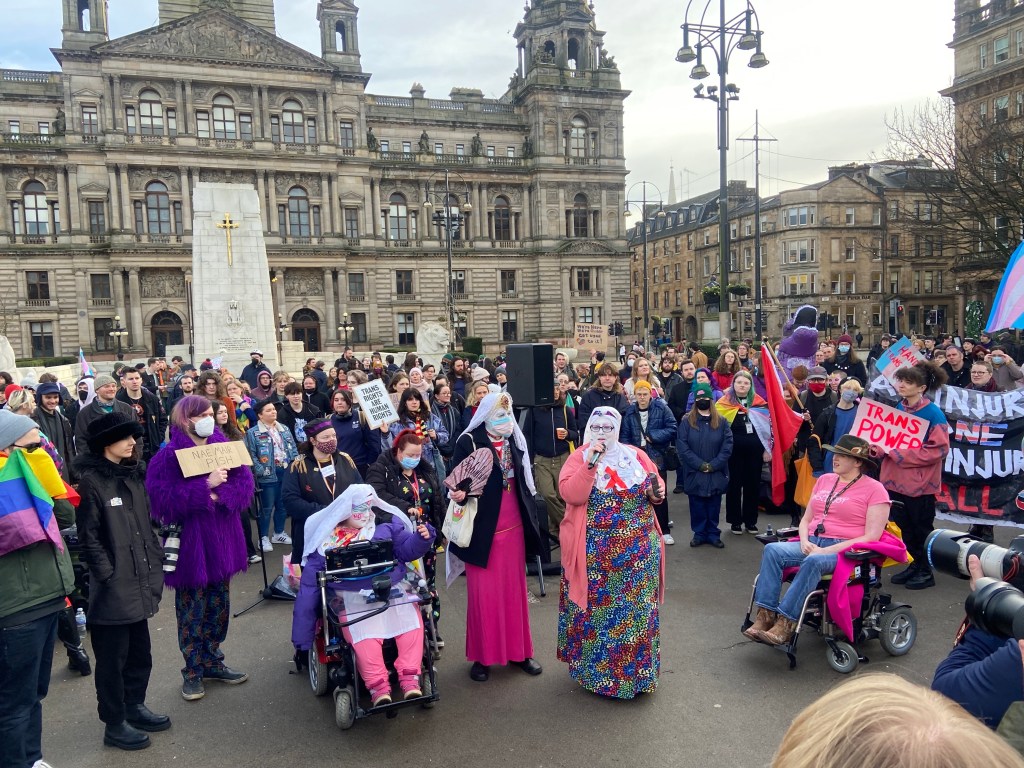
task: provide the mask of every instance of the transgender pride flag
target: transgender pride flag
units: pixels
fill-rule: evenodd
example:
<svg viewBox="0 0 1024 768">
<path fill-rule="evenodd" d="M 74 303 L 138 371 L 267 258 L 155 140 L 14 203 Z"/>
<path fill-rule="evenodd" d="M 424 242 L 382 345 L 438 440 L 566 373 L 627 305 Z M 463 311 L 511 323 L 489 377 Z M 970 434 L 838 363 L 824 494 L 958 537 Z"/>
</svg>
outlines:
<svg viewBox="0 0 1024 768">
<path fill-rule="evenodd" d="M 64 547 L 56 519 L 53 513 L 53 500 L 33 471 L 21 450 L 14 450 L 0 470 L 0 556 L 41 541 L 49 541 L 62 552 Z"/>
<path fill-rule="evenodd" d="M 83 349 L 80 346 L 79 355 L 79 360 L 81 371 L 81 378 L 90 377 L 95 377 L 96 373 L 94 368 L 92 368 L 85 358 Z"/>
<path fill-rule="evenodd" d="M 1024 241 L 1015 250 L 1011 256 L 995 297 L 989 319 L 985 327 L 986 331 L 991 332 L 1007 328 L 1024 329 Z"/>
</svg>

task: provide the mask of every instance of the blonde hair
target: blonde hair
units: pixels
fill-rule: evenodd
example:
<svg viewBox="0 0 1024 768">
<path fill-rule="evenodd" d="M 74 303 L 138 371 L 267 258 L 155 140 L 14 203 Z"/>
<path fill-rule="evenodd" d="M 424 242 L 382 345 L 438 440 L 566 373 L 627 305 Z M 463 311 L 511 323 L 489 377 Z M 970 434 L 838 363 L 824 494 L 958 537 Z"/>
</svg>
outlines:
<svg viewBox="0 0 1024 768">
<path fill-rule="evenodd" d="M 859 380 L 853 377 L 849 377 L 840 384 L 840 389 L 852 390 L 857 392 L 858 396 L 863 394 L 864 389 Z"/>
<path fill-rule="evenodd" d="M 961 768 L 968 765 L 987 765 L 1024 768 L 1024 759 L 1001 738 L 954 702 L 937 693 L 891 674 L 869 674 L 859 676 L 832 689 L 802 711 L 785 734 L 771 764 L 772 768 L 937 768 Z"/>
<path fill-rule="evenodd" d="M 11 394 L 7 401 L 7 409 L 15 413 L 23 409 L 26 404 L 31 405 L 34 409 L 35 403 L 33 394 L 25 389 L 18 389 Z"/>
</svg>

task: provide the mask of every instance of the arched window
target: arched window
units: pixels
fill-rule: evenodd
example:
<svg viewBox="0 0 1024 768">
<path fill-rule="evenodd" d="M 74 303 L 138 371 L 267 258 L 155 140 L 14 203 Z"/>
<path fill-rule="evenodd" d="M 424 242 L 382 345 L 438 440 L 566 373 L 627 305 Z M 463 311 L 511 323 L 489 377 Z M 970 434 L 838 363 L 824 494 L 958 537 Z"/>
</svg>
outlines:
<svg viewBox="0 0 1024 768">
<path fill-rule="evenodd" d="M 25 218 L 25 234 L 30 235 L 47 235 L 49 231 L 49 216 L 45 188 L 39 181 L 30 181 L 23 186 L 23 202 Z"/>
<path fill-rule="evenodd" d="M 301 187 L 297 186 L 290 189 L 288 201 L 289 221 L 289 234 L 293 237 L 310 237 L 310 207 L 307 192 Z"/>
<path fill-rule="evenodd" d="M 181 318 L 175 313 L 170 311 L 161 311 L 154 315 L 150 323 L 151 331 L 152 348 L 156 356 L 164 356 L 168 345 L 183 345 L 183 326 Z"/>
<path fill-rule="evenodd" d="M 145 89 L 139 95 L 140 134 L 145 135 L 162 135 L 164 131 L 164 122 L 163 109 L 159 94 L 151 89 Z"/>
<path fill-rule="evenodd" d="M 578 69 L 579 49 L 580 48 L 579 43 L 575 38 L 570 38 L 568 42 L 568 54 L 567 56 L 569 69 Z"/>
<path fill-rule="evenodd" d="M 229 96 L 222 94 L 215 97 L 213 103 L 213 116 L 214 138 L 223 139 L 237 139 L 235 111 L 232 100 Z"/>
<path fill-rule="evenodd" d="M 589 216 L 588 197 L 582 193 L 579 193 L 574 197 L 572 215 L 572 237 L 584 237 L 588 236 L 588 222 Z"/>
<path fill-rule="evenodd" d="M 588 123 L 584 118 L 577 116 L 572 120 L 569 138 L 569 155 L 573 157 L 587 157 L 588 132 Z"/>
<path fill-rule="evenodd" d="M 91 15 L 89 5 L 89 0 L 78 0 L 77 7 L 79 19 L 79 27 L 80 31 L 87 32 L 91 31 Z"/>
<path fill-rule="evenodd" d="M 337 21 L 335 26 L 336 44 L 336 50 L 339 52 L 345 52 L 347 49 L 347 34 L 345 24 L 343 21 Z"/>
<path fill-rule="evenodd" d="M 295 143 L 300 144 L 305 143 L 304 138 L 304 120 L 302 111 L 302 107 L 296 100 L 288 100 L 284 102 L 282 111 L 283 141 L 286 143 Z"/>
<path fill-rule="evenodd" d="M 408 212 L 406 197 L 400 193 L 393 193 L 389 199 L 389 233 L 391 241 L 405 241 L 409 240 Z"/>
<path fill-rule="evenodd" d="M 556 50 L 555 43 L 549 40 L 544 43 L 544 54 L 554 60 L 556 54 Z"/>
<path fill-rule="evenodd" d="M 296 311 L 292 317 L 292 340 L 302 342 L 306 352 L 321 350 L 320 341 L 320 320 L 318 314 L 312 309 L 305 308 Z"/>
<path fill-rule="evenodd" d="M 508 199 L 503 196 L 498 196 L 495 201 L 494 206 L 493 221 L 494 239 L 500 241 L 507 241 L 512 240 L 511 229 L 511 213 Z"/>
<path fill-rule="evenodd" d="M 171 234 L 170 205 L 167 187 L 163 183 L 153 181 L 146 186 L 146 203 L 148 230 L 148 234 Z"/>
</svg>

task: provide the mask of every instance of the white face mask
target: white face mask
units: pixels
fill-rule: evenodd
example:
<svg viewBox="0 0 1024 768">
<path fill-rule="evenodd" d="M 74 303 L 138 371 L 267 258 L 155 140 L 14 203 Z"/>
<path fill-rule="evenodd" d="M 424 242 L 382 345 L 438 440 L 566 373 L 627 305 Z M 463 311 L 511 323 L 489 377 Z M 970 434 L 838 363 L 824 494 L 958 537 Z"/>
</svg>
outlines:
<svg viewBox="0 0 1024 768">
<path fill-rule="evenodd" d="M 214 433 L 215 425 L 215 421 L 213 416 L 207 416 L 200 419 L 194 423 L 194 429 L 197 436 L 205 438 L 210 436 Z"/>
</svg>

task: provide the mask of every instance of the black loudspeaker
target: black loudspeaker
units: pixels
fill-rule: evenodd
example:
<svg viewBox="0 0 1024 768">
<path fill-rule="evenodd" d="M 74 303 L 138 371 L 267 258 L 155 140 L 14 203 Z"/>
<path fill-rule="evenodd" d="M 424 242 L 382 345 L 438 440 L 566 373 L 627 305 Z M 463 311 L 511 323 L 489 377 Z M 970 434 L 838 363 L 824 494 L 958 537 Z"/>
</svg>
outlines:
<svg viewBox="0 0 1024 768">
<path fill-rule="evenodd" d="M 515 407 L 548 406 L 554 404 L 554 347 L 550 344 L 511 344 L 506 347 L 507 389 Z"/>
</svg>

